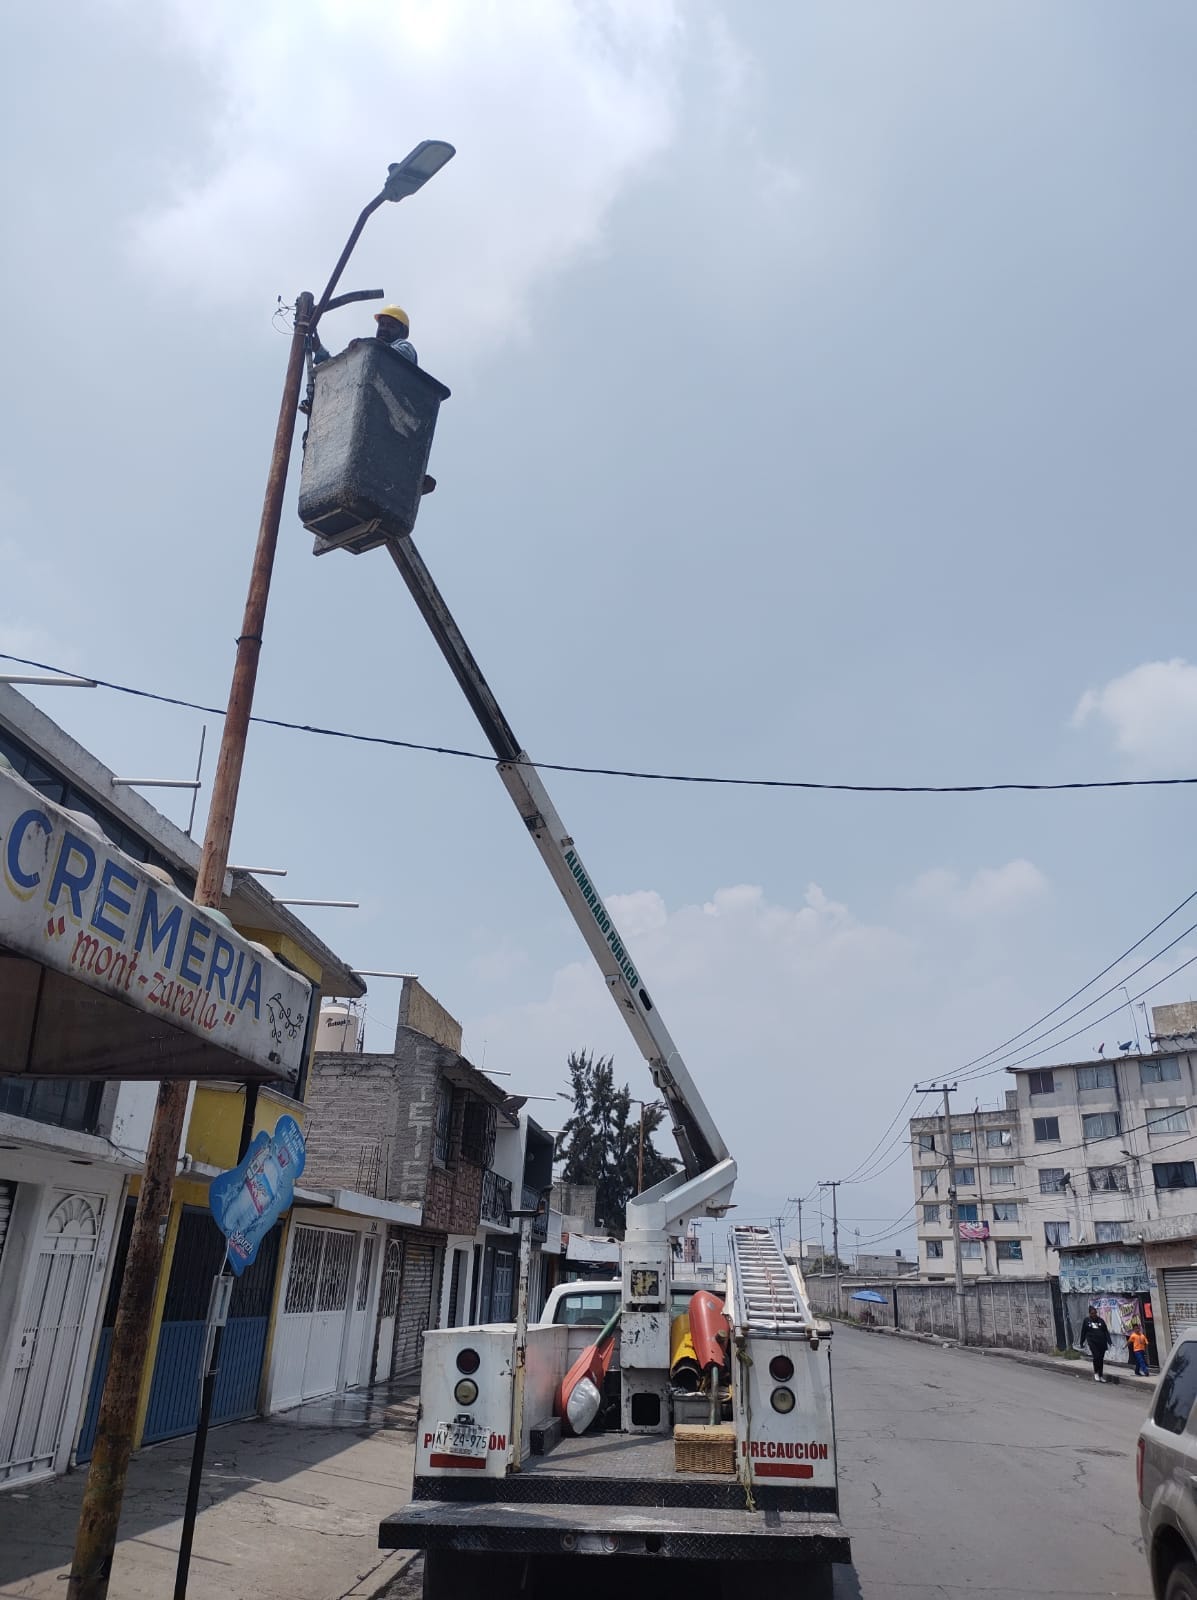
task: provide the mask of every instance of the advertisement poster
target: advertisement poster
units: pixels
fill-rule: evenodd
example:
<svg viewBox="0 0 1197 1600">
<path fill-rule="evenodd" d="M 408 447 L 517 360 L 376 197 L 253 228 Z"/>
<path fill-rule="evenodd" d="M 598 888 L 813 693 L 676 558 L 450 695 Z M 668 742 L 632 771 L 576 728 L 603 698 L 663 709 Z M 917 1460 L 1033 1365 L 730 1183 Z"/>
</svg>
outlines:
<svg viewBox="0 0 1197 1600">
<path fill-rule="evenodd" d="M 263 1130 L 255 1137 L 243 1162 L 213 1180 L 209 1190 L 209 1206 L 219 1228 L 228 1240 L 228 1254 L 234 1273 L 239 1276 L 254 1260 L 261 1240 L 292 1204 L 295 1185 L 305 1166 L 306 1152 L 302 1131 L 294 1118 L 286 1114 L 278 1120 L 273 1135 Z"/>
</svg>

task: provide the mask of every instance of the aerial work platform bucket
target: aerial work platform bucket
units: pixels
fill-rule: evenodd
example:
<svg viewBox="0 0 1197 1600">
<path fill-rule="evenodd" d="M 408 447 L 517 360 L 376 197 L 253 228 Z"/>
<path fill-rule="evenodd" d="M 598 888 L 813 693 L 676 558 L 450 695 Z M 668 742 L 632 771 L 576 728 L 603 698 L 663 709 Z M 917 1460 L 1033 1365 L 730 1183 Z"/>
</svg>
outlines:
<svg viewBox="0 0 1197 1600">
<path fill-rule="evenodd" d="M 315 554 L 341 548 L 360 554 L 392 537 L 410 534 L 415 524 L 440 404 L 451 391 L 409 360 L 376 339 L 361 340 L 315 368 L 315 388 L 300 481 L 299 512 L 302 523 L 316 535 Z"/>
</svg>

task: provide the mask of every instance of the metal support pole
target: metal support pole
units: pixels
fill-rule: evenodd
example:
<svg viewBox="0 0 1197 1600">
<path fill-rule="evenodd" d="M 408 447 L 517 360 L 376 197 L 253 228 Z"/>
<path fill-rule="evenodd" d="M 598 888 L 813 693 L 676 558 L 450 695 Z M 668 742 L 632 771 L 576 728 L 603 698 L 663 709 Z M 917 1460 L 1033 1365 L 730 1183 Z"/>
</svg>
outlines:
<svg viewBox="0 0 1197 1600">
<path fill-rule="evenodd" d="M 641 1100 L 640 1107 L 638 1154 L 637 1196 L 643 1192 L 644 1133 L 645 1104 Z"/>
<path fill-rule="evenodd" d="M 833 1211 L 833 1254 L 835 1262 L 835 1294 L 836 1316 L 842 1315 L 842 1298 L 841 1267 L 838 1243 L 838 1222 L 837 1191 L 842 1180 L 820 1181 L 819 1188 L 831 1188 Z"/>
<path fill-rule="evenodd" d="M 160 1084 L 123 1280 L 92 1459 L 81 1506 L 66 1600 L 106 1600 L 146 1359 L 153 1307 L 188 1099 L 188 1083 L 179 1079 Z M 221 906 L 287 475 L 304 370 L 304 356 L 313 300 L 308 292 L 299 295 L 277 427 L 213 787 L 194 900 L 197 906 Z"/>
<path fill-rule="evenodd" d="M 513 1380 L 511 1470 L 519 1473 L 522 1463 L 522 1439 L 526 1369 L 530 1267 L 533 1212 L 523 1212 L 519 1215 L 520 1231 L 520 1249 Z"/>
<path fill-rule="evenodd" d="M 173 1600 L 186 1600 L 187 1584 L 207 1439 L 210 1424 L 214 1393 L 219 1372 L 220 1355 L 233 1288 L 233 1276 L 228 1272 L 227 1252 L 221 1271 L 213 1281 L 208 1311 L 199 1415 L 194 1442 L 177 1564 Z"/>
</svg>

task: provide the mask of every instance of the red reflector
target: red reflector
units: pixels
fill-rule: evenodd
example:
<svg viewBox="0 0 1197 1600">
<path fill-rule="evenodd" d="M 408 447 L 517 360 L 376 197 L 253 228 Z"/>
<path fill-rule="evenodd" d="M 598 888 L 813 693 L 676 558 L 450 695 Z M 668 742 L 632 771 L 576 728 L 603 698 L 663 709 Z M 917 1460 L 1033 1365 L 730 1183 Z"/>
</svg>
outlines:
<svg viewBox="0 0 1197 1600">
<path fill-rule="evenodd" d="M 757 1478 L 770 1477 L 784 1477 L 806 1479 L 814 1476 L 814 1467 L 808 1464 L 768 1462 L 754 1461 L 752 1465 L 753 1476 Z"/>
<path fill-rule="evenodd" d="M 429 1463 L 431 1468 L 466 1469 L 484 1469 L 486 1464 L 485 1459 L 480 1458 L 440 1454 L 430 1454 Z"/>
</svg>

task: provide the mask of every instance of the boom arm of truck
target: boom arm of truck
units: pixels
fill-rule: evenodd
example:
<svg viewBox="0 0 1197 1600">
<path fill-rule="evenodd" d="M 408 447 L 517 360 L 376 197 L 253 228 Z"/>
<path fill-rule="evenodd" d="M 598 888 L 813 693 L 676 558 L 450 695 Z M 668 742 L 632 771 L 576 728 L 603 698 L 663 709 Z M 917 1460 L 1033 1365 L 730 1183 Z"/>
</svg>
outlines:
<svg viewBox="0 0 1197 1600">
<path fill-rule="evenodd" d="M 736 1175 L 735 1164 L 569 834 L 556 811 L 534 764 L 520 745 L 410 536 L 388 538 L 387 548 L 468 701 L 497 758 L 497 770 L 595 960 L 669 1110 L 683 1168 L 628 1204 L 628 1232 L 676 1233 L 696 1214 L 720 1215 L 729 1206 Z"/>
</svg>

